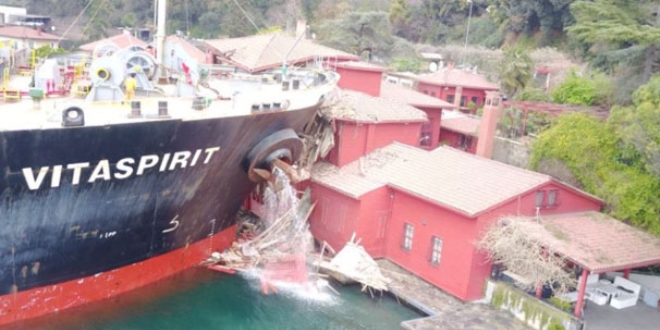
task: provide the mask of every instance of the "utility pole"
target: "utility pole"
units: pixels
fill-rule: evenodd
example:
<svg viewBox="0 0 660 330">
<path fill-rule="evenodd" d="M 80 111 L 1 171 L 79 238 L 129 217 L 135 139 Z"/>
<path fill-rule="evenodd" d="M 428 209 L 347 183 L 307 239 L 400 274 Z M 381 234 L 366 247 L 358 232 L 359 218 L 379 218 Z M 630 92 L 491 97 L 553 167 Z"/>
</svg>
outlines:
<svg viewBox="0 0 660 330">
<path fill-rule="evenodd" d="M 467 55 L 467 48 L 469 35 L 470 27 L 470 22 L 472 13 L 473 5 L 473 0 L 467 0 L 470 5 L 469 8 L 469 12 L 466 30 L 463 58 L 463 64 L 465 64 Z"/>
</svg>

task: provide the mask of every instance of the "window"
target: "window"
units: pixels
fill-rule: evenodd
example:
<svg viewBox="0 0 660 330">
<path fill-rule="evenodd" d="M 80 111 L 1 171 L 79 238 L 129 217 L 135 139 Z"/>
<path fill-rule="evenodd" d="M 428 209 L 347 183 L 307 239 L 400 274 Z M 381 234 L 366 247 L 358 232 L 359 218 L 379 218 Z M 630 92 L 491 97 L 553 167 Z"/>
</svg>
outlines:
<svg viewBox="0 0 660 330">
<path fill-rule="evenodd" d="M 536 192 L 536 201 L 535 206 L 538 208 L 544 207 L 545 208 L 550 208 L 558 206 L 557 200 L 558 194 L 558 189 L 553 189 L 551 190 L 541 190 Z"/>
<path fill-rule="evenodd" d="M 536 201 L 535 206 L 538 208 L 543 206 L 543 202 L 545 193 L 544 191 L 537 191 L 536 196 Z"/>
<path fill-rule="evenodd" d="M 447 99 L 445 100 L 449 103 L 452 103 L 453 105 L 454 101 L 454 97 L 456 96 L 452 95 L 447 95 Z"/>
<path fill-rule="evenodd" d="M 462 135 L 462 134 L 458 136 L 458 141 L 457 139 L 458 145 L 457 143 L 457 148 L 465 151 L 466 150 L 470 149 L 470 147 L 472 143 L 472 137 L 464 135 Z"/>
<path fill-rule="evenodd" d="M 477 97 L 472 97 L 471 99 L 471 103 L 475 104 L 474 105 L 474 106 L 478 106 L 479 102 L 479 98 Z"/>
<path fill-rule="evenodd" d="M 466 96 L 462 96 L 460 101 L 460 105 L 461 107 L 465 107 L 467 102 L 467 98 Z"/>
<path fill-rule="evenodd" d="M 547 206 L 550 207 L 556 206 L 557 204 L 557 196 L 558 190 L 554 189 L 548 192 Z"/>
<path fill-rule="evenodd" d="M 422 125 L 421 131 L 420 142 L 420 146 L 431 146 L 431 135 L 432 135 L 430 123 L 426 123 Z"/>
<path fill-rule="evenodd" d="M 414 228 L 413 225 L 405 223 L 404 228 L 404 232 L 403 249 L 409 251 L 411 250 L 413 241 Z"/>
<path fill-rule="evenodd" d="M 431 255 L 430 262 L 435 265 L 439 265 L 440 264 L 443 242 L 441 238 L 437 237 L 433 236 L 435 237 L 432 237 L 432 251 Z"/>
</svg>

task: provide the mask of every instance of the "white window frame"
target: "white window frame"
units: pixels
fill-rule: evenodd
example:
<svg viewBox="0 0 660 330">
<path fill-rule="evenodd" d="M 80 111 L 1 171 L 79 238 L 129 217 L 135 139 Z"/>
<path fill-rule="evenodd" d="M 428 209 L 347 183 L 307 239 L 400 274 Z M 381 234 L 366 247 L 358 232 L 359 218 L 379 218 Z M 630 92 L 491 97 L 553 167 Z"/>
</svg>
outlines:
<svg viewBox="0 0 660 330">
<path fill-rule="evenodd" d="M 440 237 L 434 236 L 432 236 L 431 245 L 432 250 L 431 251 L 431 255 L 430 262 L 434 265 L 439 265 L 441 260 L 442 249 L 443 245 L 443 241 Z"/>
<path fill-rule="evenodd" d="M 409 251 L 412 249 L 414 234 L 414 227 L 413 225 L 409 223 L 405 223 L 404 226 L 404 230 L 403 243 L 402 248 L 405 250 Z"/>
</svg>

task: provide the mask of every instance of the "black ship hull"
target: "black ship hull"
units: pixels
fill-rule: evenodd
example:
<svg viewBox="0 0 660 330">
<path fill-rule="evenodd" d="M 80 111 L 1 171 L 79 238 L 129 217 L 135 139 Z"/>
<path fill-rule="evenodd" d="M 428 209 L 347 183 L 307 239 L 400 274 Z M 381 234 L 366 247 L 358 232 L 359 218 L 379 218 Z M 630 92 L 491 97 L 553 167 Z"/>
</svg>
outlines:
<svg viewBox="0 0 660 330">
<path fill-rule="evenodd" d="M 246 172 L 245 159 L 257 144 L 276 132 L 287 129 L 299 132 L 315 113 L 315 108 L 301 110 L 259 113 L 247 116 L 192 120 L 166 120 L 102 126 L 0 132 L 0 162 L 3 172 L 0 181 L 0 302 L 0 319 L 15 312 L 9 309 L 21 307 L 5 303 L 8 298 L 15 294 L 100 274 L 157 257 L 202 241 L 232 226 L 234 216 L 254 186 Z"/>
</svg>

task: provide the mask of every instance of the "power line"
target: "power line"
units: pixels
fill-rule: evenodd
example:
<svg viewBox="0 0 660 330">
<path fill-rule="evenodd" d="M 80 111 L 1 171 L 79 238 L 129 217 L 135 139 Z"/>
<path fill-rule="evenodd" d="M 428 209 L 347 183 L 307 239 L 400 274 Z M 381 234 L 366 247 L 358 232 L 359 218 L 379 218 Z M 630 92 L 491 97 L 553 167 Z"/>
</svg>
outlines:
<svg viewBox="0 0 660 330">
<path fill-rule="evenodd" d="M 94 1 L 95 0 L 90 0 L 87 4 L 81 11 L 71 24 L 60 37 L 58 41 L 59 44 L 62 41 L 66 35 L 70 30 L 76 23 L 84 13 L 87 9 Z"/>
<path fill-rule="evenodd" d="M 238 7 L 244 15 L 251 23 L 255 28 L 258 32 L 259 28 L 252 19 L 242 7 L 237 1 L 238 0 L 233 0 L 233 1 Z M 268 27 L 266 26 L 265 26 L 266 28 Z"/>
</svg>

